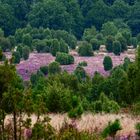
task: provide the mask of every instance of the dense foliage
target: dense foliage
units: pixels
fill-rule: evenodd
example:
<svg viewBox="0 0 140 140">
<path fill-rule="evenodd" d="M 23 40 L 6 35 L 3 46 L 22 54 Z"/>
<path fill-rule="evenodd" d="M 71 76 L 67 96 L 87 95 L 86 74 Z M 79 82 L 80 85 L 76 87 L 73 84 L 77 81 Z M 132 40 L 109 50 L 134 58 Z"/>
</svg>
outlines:
<svg viewBox="0 0 140 140">
<path fill-rule="evenodd" d="M 132 112 L 136 114 L 140 114 L 140 93 L 140 47 L 137 46 L 140 44 L 140 0 L 0 0 L 0 139 L 4 140 L 7 139 L 22 139 L 22 128 L 27 129 L 27 139 L 53 139 L 80 139 L 92 139 L 98 140 L 98 138 L 92 134 L 84 132 L 79 132 L 75 127 L 67 125 L 58 134 L 50 124 L 49 118 L 39 119 L 45 114 L 49 112 L 54 113 L 68 113 L 68 116 L 73 119 L 81 117 L 82 113 L 86 111 L 112 113 L 118 113 L 122 107 L 132 107 Z M 76 49 L 79 55 L 79 56 L 94 57 L 94 51 L 98 52 L 101 45 L 105 45 L 107 52 L 111 53 L 112 51 L 116 56 L 127 51 L 129 45 L 136 49 L 136 58 L 135 62 L 131 62 L 128 58 L 125 59 L 123 64 L 112 69 L 113 65 L 110 57 L 105 57 L 103 62 L 105 71 L 110 71 L 110 75 L 107 77 L 103 77 L 100 73 L 96 72 L 94 73 L 93 77 L 89 77 L 85 70 L 86 62 L 79 63 L 78 65 L 72 74 L 62 71 L 60 65 L 74 64 L 74 58 L 69 54 L 69 50 Z M 27 60 L 29 57 L 31 52 L 46 53 L 51 53 L 55 61 L 46 66 L 42 67 L 34 73 L 31 74 L 30 81 L 23 81 L 16 71 L 16 66 L 22 59 Z M 103 133 L 104 137 L 111 135 L 115 135 L 117 131 L 121 129 L 119 119 L 114 122 L 108 124 Z M 7 115 L 11 115 L 12 117 L 11 130 L 9 126 L 5 127 L 5 120 Z M 37 117 L 36 123 L 31 127 L 30 115 L 34 113 Z M 7 52 L 12 52 L 12 57 L 8 60 L 6 59 L 5 54 Z M 136 127 L 139 135 L 140 132 L 140 126 L 138 123 Z M 27 120 L 23 120 L 23 114 L 27 115 Z"/>
<path fill-rule="evenodd" d="M 62 53 L 58 52 L 56 56 L 56 60 L 54 60 L 58 62 L 62 65 L 67 65 L 75 63 L 74 62 L 74 57 L 71 55 L 64 53 Z"/>
<path fill-rule="evenodd" d="M 106 71 L 111 70 L 113 66 L 112 60 L 110 56 L 105 56 L 103 62 L 105 72 Z"/>
</svg>

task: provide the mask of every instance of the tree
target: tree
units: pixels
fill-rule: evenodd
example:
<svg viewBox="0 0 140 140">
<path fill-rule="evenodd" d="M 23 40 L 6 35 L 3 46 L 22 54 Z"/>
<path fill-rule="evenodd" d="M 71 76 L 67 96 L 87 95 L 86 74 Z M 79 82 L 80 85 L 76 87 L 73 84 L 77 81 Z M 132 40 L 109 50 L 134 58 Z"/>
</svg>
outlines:
<svg viewBox="0 0 140 140">
<path fill-rule="evenodd" d="M 124 30 L 122 33 L 122 35 L 126 41 L 127 46 L 128 45 L 131 45 L 131 40 L 132 36 L 131 31 L 127 30 Z"/>
<path fill-rule="evenodd" d="M 49 64 L 48 69 L 48 73 L 51 74 L 56 74 L 61 72 L 60 64 L 57 62 L 53 62 Z"/>
<path fill-rule="evenodd" d="M 80 80 L 81 82 L 81 80 L 86 78 L 86 73 L 83 67 L 79 66 L 78 65 L 74 71 L 74 73 L 77 77 L 79 81 Z"/>
<path fill-rule="evenodd" d="M 91 39 L 90 42 L 92 46 L 92 48 L 95 52 L 95 50 L 99 50 L 100 46 L 100 42 L 96 39 Z"/>
<path fill-rule="evenodd" d="M 24 34 L 22 38 L 22 42 L 23 44 L 28 46 L 31 47 L 32 43 L 32 38 L 30 34 Z"/>
<path fill-rule="evenodd" d="M 9 35 L 13 33 L 14 33 L 15 28 L 16 30 L 17 21 L 14 15 L 14 11 L 12 7 L 10 5 L 3 2 L 0 4 L 0 23 L 1 27 L 5 33 L 5 35 Z"/>
<path fill-rule="evenodd" d="M 4 32 L 0 27 L 0 37 L 4 37 Z"/>
<path fill-rule="evenodd" d="M 105 43 L 107 51 L 109 52 L 113 52 L 113 45 L 114 37 L 112 36 L 107 36 Z"/>
<path fill-rule="evenodd" d="M 79 47 L 78 50 L 78 54 L 81 56 L 93 56 L 93 54 L 92 45 L 86 42 L 82 42 Z"/>
<path fill-rule="evenodd" d="M 43 52 L 46 46 L 46 42 L 43 40 L 36 40 L 36 42 L 34 42 L 35 47 L 38 53 Z"/>
<path fill-rule="evenodd" d="M 91 6 L 91 8 L 88 12 L 86 16 L 85 22 L 87 27 L 89 27 L 93 25 L 95 25 L 95 26 L 99 31 L 101 28 L 103 23 L 104 24 L 106 22 L 111 20 L 112 18 L 112 11 L 111 7 L 107 6 L 103 1 L 104 0 L 99 0 L 95 2 L 91 2 L 93 3 Z"/>
<path fill-rule="evenodd" d="M 0 97 L 0 109 L 2 109 L 3 123 L 5 118 L 4 113 L 8 113 L 13 115 L 13 130 L 14 139 L 17 140 L 17 114 L 21 108 L 20 108 L 21 106 L 20 105 L 22 97 L 23 85 L 21 78 L 16 74 L 16 70 L 14 66 L 13 65 L 9 65 L 7 61 L 6 61 L 4 65 L 0 67 L 0 82 L 1 86 L 0 88 L 1 92 Z M 4 125 L 2 128 L 4 133 Z M 4 134 L 3 132 L 2 136 Z M 4 77 L 7 76 L 9 77 Z M 8 105 L 7 103 L 8 101 Z"/>
<path fill-rule="evenodd" d="M 11 48 L 14 48 L 16 44 L 16 42 L 15 37 L 10 35 L 8 38 L 10 42 L 11 46 Z"/>
<path fill-rule="evenodd" d="M 71 55 L 64 53 L 62 53 L 58 52 L 56 56 L 55 62 L 56 60 L 58 62 L 62 65 L 67 65 L 75 63 L 74 62 L 74 57 Z"/>
<path fill-rule="evenodd" d="M 121 51 L 121 45 L 119 41 L 114 41 L 113 44 L 113 53 L 116 55 L 120 55 Z"/>
<path fill-rule="evenodd" d="M 124 0 L 115 0 L 115 2 L 113 4 L 112 9 L 114 14 L 114 18 L 118 18 L 125 19 L 127 18 L 130 12 L 130 7 L 126 2 L 125 4 Z"/>
<path fill-rule="evenodd" d="M 102 135 L 105 139 L 108 135 L 109 135 L 113 137 L 114 138 L 117 132 L 118 131 L 122 129 L 120 122 L 121 121 L 117 119 L 113 122 L 109 122 L 107 127 L 103 130 Z"/>
<path fill-rule="evenodd" d="M 69 111 L 71 108 L 71 94 L 69 89 L 64 87 L 64 85 L 60 84 L 62 83 L 56 82 L 55 81 L 51 84 L 53 85 L 48 85 L 46 99 L 47 97 L 46 105 L 47 103 L 47 109 L 48 107 L 49 111 L 54 112 L 60 112 Z"/>
<path fill-rule="evenodd" d="M 103 62 L 105 72 L 106 71 L 107 71 L 111 70 L 113 66 L 111 57 L 109 56 L 105 56 Z"/>
<path fill-rule="evenodd" d="M 140 2 L 138 1 L 136 1 L 134 5 L 132 7 L 131 12 L 127 20 L 127 22 L 130 27 L 132 31 L 133 36 L 134 35 L 137 35 L 140 31 L 139 27 L 140 21 Z"/>
<path fill-rule="evenodd" d="M 60 52 L 67 53 L 69 52 L 69 47 L 68 46 L 62 38 L 60 41 Z"/>
<path fill-rule="evenodd" d="M 119 41 L 121 45 L 121 52 L 123 52 L 127 50 L 127 42 L 125 38 L 121 35 L 118 35 L 118 37 L 116 37 L 117 41 Z"/>
<path fill-rule="evenodd" d="M 25 46 L 24 46 L 22 50 L 22 58 L 23 56 L 24 60 L 27 60 L 29 57 L 30 50 L 29 47 Z"/>
<path fill-rule="evenodd" d="M 41 68 L 40 66 L 40 71 L 45 75 L 49 74 L 48 73 L 48 66 L 42 66 Z"/>
<path fill-rule="evenodd" d="M 8 51 L 11 50 L 11 44 L 8 38 L 2 37 L 0 37 L 0 44 L 1 48 L 4 52 L 8 50 Z"/>
<path fill-rule="evenodd" d="M 93 26 L 90 28 L 86 28 L 84 31 L 82 39 L 89 42 L 92 38 L 96 36 L 97 32 L 95 27 Z"/>
<path fill-rule="evenodd" d="M 3 55 L 2 49 L 0 47 L 0 61 L 2 61 Z"/>
<path fill-rule="evenodd" d="M 21 57 L 19 52 L 17 50 L 15 53 L 14 51 L 12 55 L 14 58 L 14 63 L 16 64 L 20 63 L 20 59 Z"/>
<path fill-rule="evenodd" d="M 112 36 L 116 35 L 118 30 L 114 23 L 112 22 L 107 22 L 102 25 L 102 29 L 101 31 L 105 37 L 106 36 L 112 35 Z"/>
<path fill-rule="evenodd" d="M 57 39 L 53 39 L 52 42 L 51 46 L 50 51 L 53 56 L 56 56 L 57 52 L 61 51 L 60 50 L 60 45 L 58 40 Z"/>
<path fill-rule="evenodd" d="M 56 29 L 64 29 L 68 31 L 70 28 L 72 24 L 72 19 L 70 15 L 66 10 L 67 10 L 63 3 L 57 0 L 52 1 L 50 0 L 46 1 L 43 1 L 33 5 L 28 15 L 29 23 L 34 27 L 41 27 L 39 26 L 46 27 Z"/>
<path fill-rule="evenodd" d="M 136 37 L 132 37 L 131 41 L 131 45 L 132 44 L 134 48 L 137 48 L 138 42 Z"/>
</svg>

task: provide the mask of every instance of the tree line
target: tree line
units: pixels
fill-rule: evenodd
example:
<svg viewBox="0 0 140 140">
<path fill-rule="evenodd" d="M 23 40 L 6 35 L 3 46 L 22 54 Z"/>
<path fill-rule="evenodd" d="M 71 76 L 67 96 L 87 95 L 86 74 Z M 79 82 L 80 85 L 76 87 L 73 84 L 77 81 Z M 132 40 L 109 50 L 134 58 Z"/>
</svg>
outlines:
<svg viewBox="0 0 140 140">
<path fill-rule="evenodd" d="M 0 26 L 4 31 L 6 36 L 8 36 L 15 33 L 16 28 L 22 28 L 28 25 L 29 24 L 33 27 L 38 27 L 36 28 L 42 27 L 46 28 L 55 29 L 65 30 L 75 35 L 78 39 L 82 37 L 82 34 L 85 28 L 88 28 L 94 25 L 97 29 L 97 30 L 101 30 L 102 25 L 107 22 L 110 21 L 116 22 L 120 20 L 120 19 L 129 26 L 131 30 L 133 35 L 137 35 L 140 32 L 139 27 L 140 22 L 139 18 L 140 4 L 139 0 L 128 0 L 130 1 L 124 0 L 67 0 L 69 1 L 61 0 L 29 0 L 31 1 L 25 0 L 20 0 L 22 1 L 14 0 L 13 1 L 7 0 L 0 0 Z"/>
</svg>

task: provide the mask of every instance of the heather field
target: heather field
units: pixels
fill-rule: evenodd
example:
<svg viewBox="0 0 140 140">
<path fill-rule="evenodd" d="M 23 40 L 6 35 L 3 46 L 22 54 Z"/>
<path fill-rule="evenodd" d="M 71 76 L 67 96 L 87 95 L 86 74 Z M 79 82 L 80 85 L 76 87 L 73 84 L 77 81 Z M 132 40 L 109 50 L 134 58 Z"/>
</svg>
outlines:
<svg viewBox="0 0 140 140">
<path fill-rule="evenodd" d="M 135 126 L 138 121 L 139 123 L 140 118 L 138 117 L 131 116 L 130 114 L 100 114 L 84 113 L 81 117 L 80 119 L 73 120 L 68 117 L 67 114 L 48 114 L 48 117 L 51 119 L 50 123 L 52 126 L 57 132 L 63 127 L 64 123 L 73 124 L 78 130 L 79 131 L 86 131 L 92 133 L 96 133 L 98 134 L 102 132 L 103 130 L 111 120 L 111 122 L 114 121 L 115 119 L 119 119 L 121 123 L 122 128 L 121 130 L 117 132 L 116 137 L 117 138 L 120 140 L 135 140 L 136 138 L 135 132 L 136 134 Z M 10 126 L 12 118 L 10 115 L 6 117 L 5 124 L 6 126 Z M 36 123 L 37 119 L 37 116 L 35 115 L 31 115 L 31 117 L 30 117 L 32 121 L 32 128 L 35 123 Z M 41 120 L 42 119 L 47 116 L 47 115 L 45 115 L 41 116 Z M 25 114 L 23 118 L 25 120 L 27 117 Z"/>
<path fill-rule="evenodd" d="M 113 64 L 114 67 L 123 63 L 124 62 L 124 58 L 126 57 L 130 58 L 131 61 L 134 61 L 135 57 L 135 55 L 134 54 L 130 54 L 127 52 L 123 53 L 122 52 L 120 56 L 117 56 L 112 53 L 97 53 L 93 56 L 89 57 L 84 57 L 78 56 L 77 52 L 75 51 L 71 51 L 70 54 L 72 54 L 74 56 L 74 60 L 75 60 L 74 64 L 68 65 L 62 65 L 62 70 L 65 70 L 69 72 L 70 73 L 72 73 L 75 69 L 79 62 L 86 61 L 88 65 L 85 68 L 86 72 L 92 77 L 96 70 L 97 71 L 103 75 L 108 77 L 109 73 L 104 70 L 103 64 L 103 60 L 105 56 L 109 56 L 112 58 Z M 29 59 L 25 61 L 24 60 L 19 63 L 21 64 L 17 64 L 16 68 L 17 68 L 18 73 L 21 75 L 24 80 L 29 80 L 31 73 L 35 73 L 41 66 L 45 66 L 49 64 L 54 61 L 55 61 L 55 57 L 54 57 L 49 53 L 31 53 Z M 8 56 L 9 58 L 9 55 Z"/>
</svg>

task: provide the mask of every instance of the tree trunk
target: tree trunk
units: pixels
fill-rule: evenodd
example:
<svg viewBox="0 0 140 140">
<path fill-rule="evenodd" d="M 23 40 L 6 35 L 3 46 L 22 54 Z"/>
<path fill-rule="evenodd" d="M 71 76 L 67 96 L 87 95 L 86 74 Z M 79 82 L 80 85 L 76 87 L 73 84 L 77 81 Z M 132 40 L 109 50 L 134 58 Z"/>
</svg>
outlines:
<svg viewBox="0 0 140 140">
<path fill-rule="evenodd" d="M 21 131 L 22 127 L 21 125 L 22 117 L 22 112 L 20 110 L 20 112 L 19 116 L 20 114 L 19 119 L 19 140 L 21 140 L 21 136 L 22 134 L 21 135 L 22 131 L 21 133 L 22 129 Z"/>
<path fill-rule="evenodd" d="M 4 124 L 5 114 L 3 110 L 2 112 L 2 140 L 6 139 L 5 138 L 5 129 Z"/>
<path fill-rule="evenodd" d="M 14 128 L 14 140 L 17 140 L 17 123 L 16 116 L 16 112 L 14 110 L 13 114 L 13 118 Z"/>
</svg>

